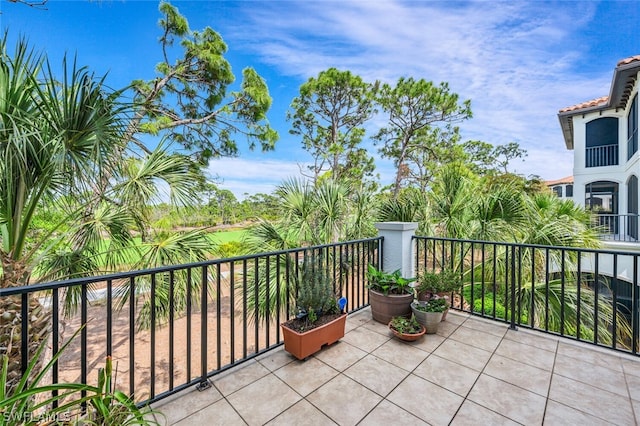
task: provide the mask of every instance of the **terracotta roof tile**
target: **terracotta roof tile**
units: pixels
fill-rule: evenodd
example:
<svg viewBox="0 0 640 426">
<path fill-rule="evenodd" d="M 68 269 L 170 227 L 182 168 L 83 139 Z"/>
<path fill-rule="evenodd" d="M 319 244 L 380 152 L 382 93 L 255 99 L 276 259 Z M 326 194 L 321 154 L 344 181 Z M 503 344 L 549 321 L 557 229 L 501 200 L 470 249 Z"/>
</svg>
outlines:
<svg viewBox="0 0 640 426">
<path fill-rule="evenodd" d="M 549 186 L 561 184 L 572 184 L 573 182 L 573 176 L 568 176 L 560 179 L 545 181 L 545 185 Z"/>
<path fill-rule="evenodd" d="M 621 60 L 617 63 L 617 67 L 618 66 L 626 65 L 633 62 L 640 62 L 640 55 L 636 55 Z"/>
<path fill-rule="evenodd" d="M 591 107 L 595 107 L 601 105 L 605 105 L 608 100 L 608 96 L 604 96 L 599 98 L 584 102 L 571 106 L 560 109 L 559 113 L 578 110 Z"/>
</svg>

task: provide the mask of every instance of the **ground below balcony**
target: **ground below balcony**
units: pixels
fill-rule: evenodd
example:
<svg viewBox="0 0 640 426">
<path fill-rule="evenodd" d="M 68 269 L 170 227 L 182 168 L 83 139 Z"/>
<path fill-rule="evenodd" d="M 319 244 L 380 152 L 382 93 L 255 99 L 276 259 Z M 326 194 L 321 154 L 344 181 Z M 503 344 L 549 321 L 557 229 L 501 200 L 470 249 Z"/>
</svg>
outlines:
<svg viewBox="0 0 640 426">
<path fill-rule="evenodd" d="M 634 425 L 640 420 L 640 359 L 589 345 L 526 330 L 513 331 L 504 325 L 451 311 L 435 335 L 428 335 L 416 343 L 405 343 L 394 339 L 385 325 L 373 322 L 367 309 L 348 316 L 345 338 L 304 361 L 298 361 L 280 348 L 213 378 L 213 387 L 202 392 L 188 390 L 153 405 L 165 416 L 157 416 L 161 424 L 176 425 L 395 425 L 542 425 Z"/>
</svg>

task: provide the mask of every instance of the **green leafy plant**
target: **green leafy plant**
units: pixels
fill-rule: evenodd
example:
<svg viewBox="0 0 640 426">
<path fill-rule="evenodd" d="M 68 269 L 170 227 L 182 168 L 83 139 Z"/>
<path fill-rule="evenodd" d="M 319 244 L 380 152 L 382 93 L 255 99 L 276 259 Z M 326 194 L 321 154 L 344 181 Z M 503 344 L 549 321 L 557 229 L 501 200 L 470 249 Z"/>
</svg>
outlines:
<svg viewBox="0 0 640 426">
<path fill-rule="evenodd" d="M 110 425 L 158 425 L 156 421 L 147 418 L 151 411 L 137 407 L 132 398 L 119 391 L 112 390 L 112 358 L 107 356 L 106 367 L 99 369 L 98 387 L 77 383 L 56 383 L 48 385 L 40 385 L 42 381 L 65 350 L 83 328 L 79 328 L 72 336 L 36 375 L 35 368 L 46 346 L 46 340 L 39 346 L 17 386 L 10 391 L 7 381 L 7 375 L 9 358 L 5 355 L 0 356 L 0 425 L 5 423 L 21 425 L 26 424 L 66 424 L 75 421 L 79 423 L 105 426 Z M 83 403 L 91 407 L 85 414 L 82 409 Z"/>
<path fill-rule="evenodd" d="M 448 304 L 445 298 L 438 298 L 436 299 L 432 299 L 424 303 L 420 303 L 415 305 L 415 309 L 420 311 L 429 312 L 444 312 L 448 308 Z"/>
<path fill-rule="evenodd" d="M 462 285 L 462 281 L 459 274 L 449 269 L 444 269 L 439 272 L 424 272 L 418 275 L 416 290 L 419 293 L 423 292 L 432 295 L 444 293 L 449 293 L 459 291 Z"/>
<path fill-rule="evenodd" d="M 423 330 L 423 326 L 418 322 L 414 316 L 411 316 L 411 318 L 399 317 L 393 317 L 389 324 L 391 328 L 402 334 L 418 334 Z"/>
<path fill-rule="evenodd" d="M 367 274 L 368 284 L 368 288 L 382 293 L 385 295 L 411 293 L 413 290 L 410 285 L 411 283 L 415 281 L 415 278 L 403 278 L 399 269 L 391 273 L 387 273 L 374 267 L 373 265 L 369 264 Z"/>
<path fill-rule="evenodd" d="M 302 266 L 297 276 L 297 281 L 298 293 L 296 299 L 297 312 L 296 317 L 301 319 L 306 317 L 308 321 L 312 323 L 316 321 L 319 315 L 326 314 L 338 313 L 336 297 L 333 291 L 333 287 L 331 279 L 323 263 L 321 258 L 312 255 L 304 257 Z"/>
</svg>

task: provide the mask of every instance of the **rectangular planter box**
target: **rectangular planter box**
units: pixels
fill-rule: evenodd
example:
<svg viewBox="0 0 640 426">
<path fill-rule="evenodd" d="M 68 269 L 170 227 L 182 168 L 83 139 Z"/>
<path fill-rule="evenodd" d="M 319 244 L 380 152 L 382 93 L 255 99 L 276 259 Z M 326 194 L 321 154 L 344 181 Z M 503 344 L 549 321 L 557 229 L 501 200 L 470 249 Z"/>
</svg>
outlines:
<svg viewBox="0 0 640 426">
<path fill-rule="evenodd" d="M 325 345 L 329 345 L 334 343 L 344 336 L 347 314 L 345 313 L 331 322 L 310 330 L 303 333 L 299 333 L 287 327 L 282 323 L 281 326 L 283 333 L 285 350 L 300 360 L 304 359 L 318 351 Z"/>
</svg>

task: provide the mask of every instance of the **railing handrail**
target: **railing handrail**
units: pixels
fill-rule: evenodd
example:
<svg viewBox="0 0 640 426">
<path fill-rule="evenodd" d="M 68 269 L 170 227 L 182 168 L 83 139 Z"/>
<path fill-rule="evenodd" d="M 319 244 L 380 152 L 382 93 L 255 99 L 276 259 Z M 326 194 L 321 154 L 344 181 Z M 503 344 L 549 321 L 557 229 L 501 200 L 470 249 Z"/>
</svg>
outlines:
<svg viewBox="0 0 640 426">
<path fill-rule="evenodd" d="M 384 237 L 373 237 L 342 242 L 287 249 L 225 258 L 214 259 L 177 265 L 163 266 L 146 269 L 112 273 L 47 282 L 30 284 L 25 286 L 20 286 L 4 288 L 0 288 L 0 297 L 57 289 L 73 286 L 90 284 L 98 282 L 109 281 L 113 281 L 146 275 L 151 275 L 185 269 L 192 269 L 217 265 L 232 262 L 240 262 L 258 257 L 278 256 L 278 255 L 294 253 L 306 250 L 319 250 L 330 247 L 337 247 L 352 244 L 357 244 L 367 242 L 382 241 Z"/>
</svg>

